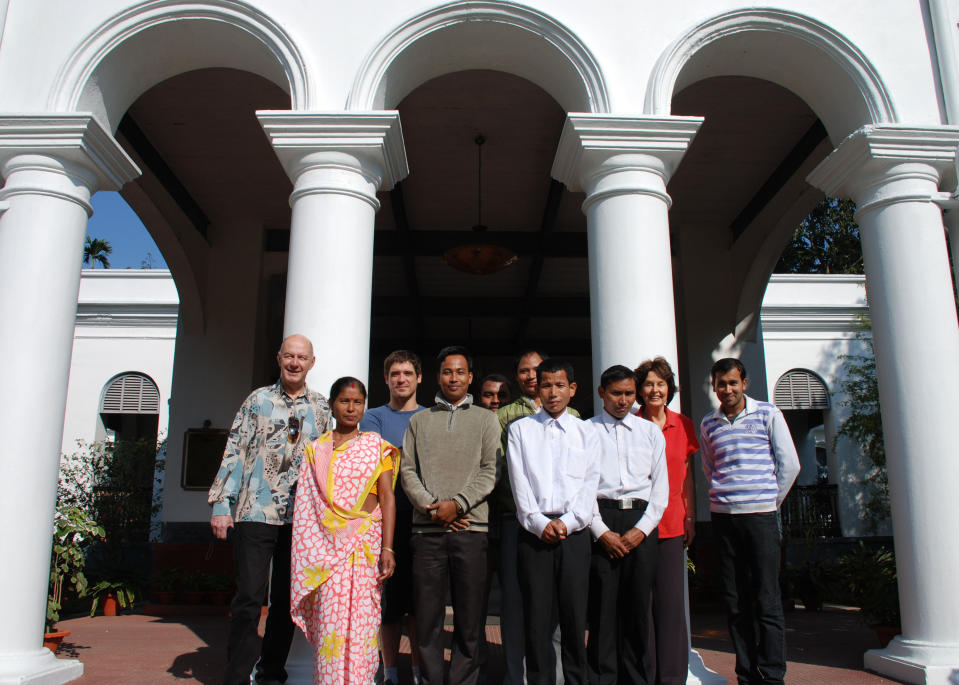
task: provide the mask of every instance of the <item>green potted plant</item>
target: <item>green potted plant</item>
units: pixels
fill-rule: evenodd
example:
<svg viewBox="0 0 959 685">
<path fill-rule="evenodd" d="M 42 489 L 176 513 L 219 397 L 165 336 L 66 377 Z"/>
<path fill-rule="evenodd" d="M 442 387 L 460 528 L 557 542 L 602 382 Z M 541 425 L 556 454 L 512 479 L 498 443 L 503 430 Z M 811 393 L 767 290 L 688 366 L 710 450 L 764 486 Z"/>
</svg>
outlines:
<svg viewBox="0 0 959 685">
<path fill-rule="evenodd" d="M 188 604 L 203 604 L 206 594 L 207 574 L 200 571 L 194 571 L 184 575 L 182 586 L 184 601 Z"/>
<path fill-rule="evenodd" d="M 895 554 L 885 547 L 871 549 L 861 542 L 854 550 L 841 558 L 839 564 L 842 583 L 853 601 L 860 606 L 863 620 L 875 631 L 883 647 L 900 631 L 901 625 Z"/>
<path fill-rule="evenodd" d="M 219 606 L 225 606 L 230 603 L 233 593 L 233 579 L 232 575 L 223 573 L 209 575 L 208 591 L 208 595 L 212 604 Z"/>
<path fill-rule="evenodd" d="M 179 569 L 174 568 L 156 569 L 150 576 L 149 582 L 151 599 L 158 604 L 171 604 L 175 601 L 177 592 L 181 583 L 181 573 Z"/>
<path fill-rule="evenodd" d="M 85 547 L 93 541 L 103 537 L 103 529 L 85 512 L 81 508 L 74 506 L 66 506 L 57 511 L 54 524 L 45 629 L 44 645 L 53 651 L 70 631 L 56 631 L 56 625 L 60 618 L 64 592 L 71 589 L 79 596 L 84 596 L 88 587 L 88 582 L 84 574 L 84 570 L 86 562 Z"/>
<path fill-rule="evenodd" d="M 136 598 L 137 590 L 126 580 L 101 580 L 88 589 L 88 594 L 93 597 L 90 614 L 93 618 L 102 599 L 104 616 L 116 616 L 119 608 L 124 609 L 132 605 Z"/>
</svg>

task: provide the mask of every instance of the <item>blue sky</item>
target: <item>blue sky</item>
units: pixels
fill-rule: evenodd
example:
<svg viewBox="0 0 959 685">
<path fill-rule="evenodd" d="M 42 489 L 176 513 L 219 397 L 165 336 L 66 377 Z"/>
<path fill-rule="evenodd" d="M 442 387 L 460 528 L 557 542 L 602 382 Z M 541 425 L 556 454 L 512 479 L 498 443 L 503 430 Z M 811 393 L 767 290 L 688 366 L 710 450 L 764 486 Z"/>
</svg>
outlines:
<svg viewBox="0 0 959 685">
<path fill-rule="evenodd" d="M 167 266 L 155 243 L 138 217 L 117 192 L 97 192 L 92 199 L 93 215 L 88 222 L 87 237 L 104 239 L 112 246 L 112 252 L 109 256 L 111 268 L 142 268 L 148 253 L 152 256 L 152 268 L 166 268 Z"/>
</svg>

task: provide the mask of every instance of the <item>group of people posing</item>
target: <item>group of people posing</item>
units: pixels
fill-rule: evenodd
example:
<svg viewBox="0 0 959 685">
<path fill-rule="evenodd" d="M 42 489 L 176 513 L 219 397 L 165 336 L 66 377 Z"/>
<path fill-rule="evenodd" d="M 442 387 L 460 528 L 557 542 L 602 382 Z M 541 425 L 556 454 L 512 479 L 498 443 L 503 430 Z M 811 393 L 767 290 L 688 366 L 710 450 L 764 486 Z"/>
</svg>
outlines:
<svg viewBox="0 0 959 685">
<path fill-rule="evenodd" d="M 430 685 L 479 683 L 485 678 L 485 628 L 491 580 L 498 575 L 506 684 L 552 685 L 560 672 L 568 684 L 685 683 L 688 665 L 684 549 L 696 535 L 692 458 L 701 447 L 692 421 L 667 408 L 677 390 L 674 372 L 662 357 L 646 361 L 634 370 L 618 364 L 603 371 L 597 390 L 604 409 L 586 422 L 568 405 L 578 389 L 571 364 L 530 350 L 517 357 L 515 369 L 519 397 L 512 401 L 508 380 L 499 374 L 484 378 L 473 401 L 473 358 L 466 348 L 450 345 L 437 355 L 439 391 L 431 408 L 417 403 L 423 368 L 416 354 L 401 349 L 387 356 L 383 368 L 390 402 L 367 411 L 365 384 L 349 376 L 334 381 L 328 400 L 305 385 L 314 360 L 311 341 L 297 334 L 284 340 L 278 355 L 280 381 L 251 393 L 237 413 L 210 496 L 213 535 L 233 542 L 236 592 L 231 608 L 226 685 L 254 682 L 282 684 L 295 622 L 314 646 L 314 683 L 371 684 L 382 659 L 384 683 L 398 683 L 397 657 L 404 618 L 411 644 L 414 682 Z M 778 586 L 779 550 L 778 508 L 799 472 L 798 458 L 782 414 L 772 405 L 746 397 L 746 369 L 738 359 L 723 359 L 714 364 L 710 376 L 721 407 L 704 418 L 699 434 L 739 682 L 783 683 L 785 671 L 784 625 Z M 270 607 L 261 646 L 257 626 L 269 579 Z M 443 639 L 447 603 L 453 608 L 453 642 Z"/>
</svg>

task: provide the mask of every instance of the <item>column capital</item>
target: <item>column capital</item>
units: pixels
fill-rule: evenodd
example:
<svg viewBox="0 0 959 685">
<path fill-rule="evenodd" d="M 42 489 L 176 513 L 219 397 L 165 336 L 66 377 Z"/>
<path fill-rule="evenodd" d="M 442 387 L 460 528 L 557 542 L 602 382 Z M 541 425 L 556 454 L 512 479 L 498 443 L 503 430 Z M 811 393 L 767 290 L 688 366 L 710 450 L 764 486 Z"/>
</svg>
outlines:
<svg viewBox="0 0 959 685">
<path fill-rule="evenodd" d="M 959 140 L 959 126 L 916 127 L 896 124 L 866 125 L 851 134 L 807 176 L 807 182 L 831 196 L 850 196 L 857 204 L 859 212 L 905 201 L 930 201 L 944 173 L 954 168 Z"/>
<path fill-rule="evenodd" d="M 317 164 L 339 160 L 347 164 L 351 161 L 363 168 L 358 170 L 374 174 L 377 189 L 389 190 L 409 173 L 399 114 L 396 110 L 359 112 L 341 111 L 331 112 L 269 111 L 257 111 L 257 116 L 277 155 L 294 184 L 303 173 Z"/>
<path fill-rule="evenodd" d="M 642 168 L 660 175 L 666 184 L 678 165 L 703 121 L 703 117 L 657 116 L 625 117 L 607 114 L 589 114 L 571 113 L 567 116 L 550 175 L 563 183 L 572 191 L 592 191 L 597 179 L 617 170 Z"/>
<path fill-rule="evenodd" d="M 0 162 L 8 179 L 11 165 L 19 167 L 18 158 L 29 158 L 23 164 L 31 166 L 44 166 L 40 158 L 50 158 L 57 161 L 47 166 L 69 173 L 81 170 L 95 186 L 89 190 L 118 190 L 127 182 L 139 176 L 141 171 L 110 133 L 90 113 L 44 113 L 40 114 L 12 114 L 0 116 Z"/>
</svg>

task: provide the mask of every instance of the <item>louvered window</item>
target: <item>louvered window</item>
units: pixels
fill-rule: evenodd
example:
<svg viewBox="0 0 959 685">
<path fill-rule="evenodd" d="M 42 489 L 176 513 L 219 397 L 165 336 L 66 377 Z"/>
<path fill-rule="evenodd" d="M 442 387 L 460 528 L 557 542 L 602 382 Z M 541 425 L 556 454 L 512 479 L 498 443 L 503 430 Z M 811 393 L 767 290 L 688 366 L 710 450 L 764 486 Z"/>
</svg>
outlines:
<svg viewBox="0 0 959 685">
<path fill-rule="evenodd" d="M 159 414 L 159 394 L 157 386 L 151 379 L 143 375 L 130 373 L 122 375 L 115 378 L 109 383 L 104 393 L 100 409 L 100 413 L 115 414 L 119 413 L 130 414 Z"/>
<path fill-rule="evenodd" d="M 781 409 L 829 409 L 829 394 L 825 384 L 820 377 L 808 370 L 797 369 L 785 373 L 776 383 L 774 394 L 774 403 Z"/>
</svg>

